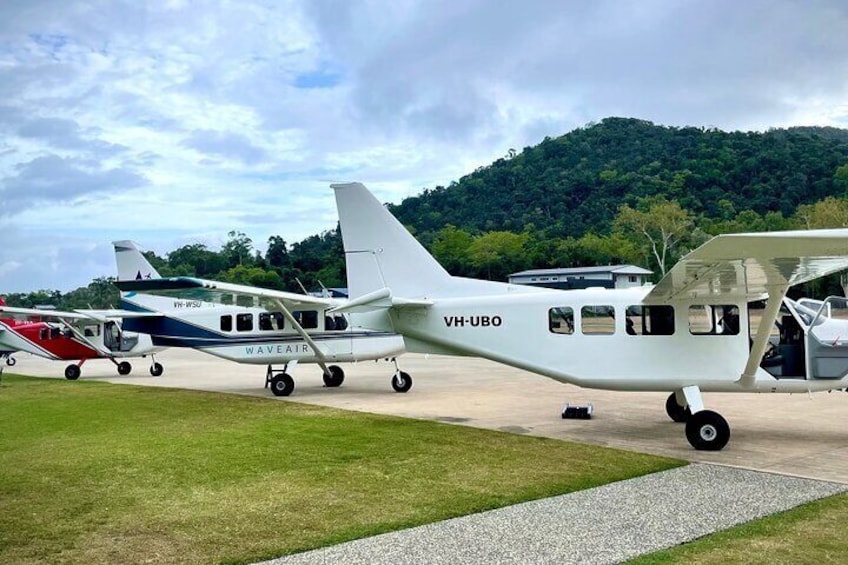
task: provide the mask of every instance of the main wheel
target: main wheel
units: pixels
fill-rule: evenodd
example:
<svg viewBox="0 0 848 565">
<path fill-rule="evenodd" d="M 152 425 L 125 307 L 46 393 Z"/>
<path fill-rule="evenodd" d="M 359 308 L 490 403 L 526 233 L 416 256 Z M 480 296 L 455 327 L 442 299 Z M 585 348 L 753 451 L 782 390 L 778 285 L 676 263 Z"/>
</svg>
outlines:
<svg viewBox="0 0 848 565">
<path fill-rule="evenodd" d="M 726 420 L 718 413 L 708 410 L 703 410 L 691 415 L 686 423 L 686 437 L 690 444 L 697 450 L 718 451 L 725 447 L 730 438 L 730 429 Z"/>
<path fill-rule="evenodd" d="M 327 366 L 329 373 L 323 373 L 323 380 L 326 387 L 338 387 L 342 385 L 345 376 L 343 369 L 335 365 Z"/>
<path fill-rule="evenodd" d="M 677 401 L 675 393 L 671 393 L 666 402 L 665 406 L 667 414 L 673 422 L 680 423 L 687 421 L 691 415 L 690 410 L 688 406 L 680 406 Z"/>
<path fill-rule="evenodd" d="M 79 366 L 74 364 L 66 366 L 65 373 L 65 378 L 69 380 L 77 380 L 81 374 L 81 370 Z"/>
<path fill-rule="evenodd" d="M 17 360 L 13 357 L 7 357 L 6 362 L 7 365 L 9 366 L 13 366 L 16 364 Z"/>
<path fill-rule="evenodd" d="M 295 385 L 292 377 L 285 373 L 281 373 L 271 377 L 270 386 L 272 393 L 276 396 L 289 396 L 293 392 Z"/>
<path fill-rule="evenodd" d="M 161 376 L 163 374 L 164 370 L 163 366 L 159 363 L 158 362 L 154 362 L 151 366 L 149 370 L 151 375 L 155 377 Z"/>
<path fill-rule="evenodd" d="M 123 361 L 117 365 L 117 370 L 120 375 L 127 375 L 131 372 L 132 368 L 131 364 L 129 362 Z"/>
<path fill-rule="evenodd" d="M 392 388 L 399 393 L 404 393 L 410 390 L 412 386 L 413 382 L 411 377 L 407 372 L 400 371 L 394 375 L 391 381 Z"/>
</svg>

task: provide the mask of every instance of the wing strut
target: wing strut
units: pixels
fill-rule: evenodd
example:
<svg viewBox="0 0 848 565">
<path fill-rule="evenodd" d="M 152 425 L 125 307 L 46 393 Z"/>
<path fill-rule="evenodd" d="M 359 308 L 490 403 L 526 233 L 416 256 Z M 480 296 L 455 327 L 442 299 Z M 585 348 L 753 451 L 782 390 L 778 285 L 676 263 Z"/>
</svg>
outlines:
<svg viewBox="0 0 848 565">
<path fill-rule="evenodd" d="M 739 380 L 740 384 L 746 387 L 753 387 L 755 380 L 755 374 L 766 350 L 771 330 L 778 315 L 781 304 L 789 286 L 785 286 L 778 289 L 768 291 L 768 300 L 764 311 L 756 334 L 754 338 L 746 366 Z"/>
<path fill-rule="evenodd" d="M 277 306 L 295 330 L 306 342 L 312 349 L 316 357 L 316 362 L 321 368 L 324 374 L 330 374 L 325 361 L 326 359 L 325 355 L 320 350 L 315 342 L 280 300 L 274 300 Z"/>
<path fill-rule="evenodd" d="M 57 318 L 66 328 L 68 328 L 77 339 L 93 349 L 105 357 L 109 358 L 113 358 L 113 353 L 96 343 L 95 343 L 82 334 L 79 329 L 62 317 Z M 103 331 L 103 324 L 101 324 L 101 331 Z"/>
</svg>

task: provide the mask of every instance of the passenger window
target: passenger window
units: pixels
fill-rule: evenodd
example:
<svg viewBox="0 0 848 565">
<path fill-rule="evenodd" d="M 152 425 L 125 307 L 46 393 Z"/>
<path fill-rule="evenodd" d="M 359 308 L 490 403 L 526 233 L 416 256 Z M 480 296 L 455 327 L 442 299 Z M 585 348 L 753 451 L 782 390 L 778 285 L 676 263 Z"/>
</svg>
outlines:
<svg viewBox="0 0 848 565">
<path fill-rule="evenodd" d="M 220 318 L 220 327 L 221 331 L 229 332 L 232 331 L 232 315 L 222 315 Z"/>
<path fill-rule="evenodd" d="M 265 312 L 259 314 L 259 329 L 265 331 L 273 331 L 282 330 L 284 327 L 284 315 L 280 312 Z"/>
<path fill-rule="evenodd" d="M 237 331 L 253 331 L 253 314 L 249 313 L 244 314 L 238 314 L 236 317 L 236 325 Z"/>
<path fill-rule="evenodd" d="M 564 334 L 573 334 L 574 330 L 574 315 L 572 307 L 556 307 L 549 310 L 549 331 L 553 333 Z"/>
<path fill-rule="evenodd" d="M 47 329 L 43 327 L 40 331 L 40 338 L 41 340 L 45 340 L 49 339 L 49 334 Z"/>
<path fill-rule="evenodd" d="M 608 305 L 600 305 L 598 306 L 584 306 L 581 310 L 581 326 L 583 334 L 592 335 L 607 335 L 615 333 L 615 311 L 613 307 Z"/>
<path fill-rule="evenodd" d="M 674 311 L 673 307 L 665 305 L 657 306 L 651 306 L 633 305 L 626 309 L 625 327 L 627 335 L 672 335 L 674 332 Z"/>
<path fill-rule="evenodd" d="M 689 325 L 690 333 L 694 335 L 739 335 L 740 329 L 739 307 L 733 305 L 692 305 L 689 309 Z"/>
<path fill-rule="evenodd" d="M 339 331 L 344 330 L 349 326 L 346 319 L 343 315 L 336 314 L 332 315 L 324 315 L 324 327 L 325 331 Z"/>
<path fill-rule="evenodd" d="M 292 314 L 295 319 L 303 329 L 316 329 L 318 326 L 318 311 L 294 311 Z"/>
</svg>

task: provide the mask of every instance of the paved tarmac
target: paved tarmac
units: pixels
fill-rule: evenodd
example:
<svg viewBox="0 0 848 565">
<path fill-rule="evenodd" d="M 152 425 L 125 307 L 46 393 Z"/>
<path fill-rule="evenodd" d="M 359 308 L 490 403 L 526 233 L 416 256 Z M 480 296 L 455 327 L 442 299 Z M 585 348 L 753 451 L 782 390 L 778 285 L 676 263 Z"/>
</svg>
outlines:
<svg viewBox="0 0 848 565">
<path fill-rule="evenodd" d="M 408 354 L 398 359 L 402 369 L 413 375 L 414 386 L 407 394 L 394 393 L 389 383 L 395 367 L 387 361 L 344 364 L 346 378 L 342 388 L 324 388 L 318 365 L 300 364 L 292 372 L 297 386 L 292 396 L 277 401 L 294 401 L 368 412 L 381 413 L 596 444 L 696 461 L 838 482 L 848 483 L 848 394 L 842 392 L 807 394 L 704 394 L 706 407 L 721 413 L 731 425 L 731 440 L 722 452 L 695 452 L 685 438 L 684 425 L 671 422 L 664 412 L 665 393 L 624 392 L 583 389 L 482 359 Z M 133 359 L 133 373 L 119 377 L 110 361 L 91 360 L 83 366 L 82 378 L 122 383 L 216 391 L 273 397 L 264 387 L 265 367 L 232 363 L 192 350 L 168 349 L 156 357 L 165 366 L 164 376 L 152 378 L 148 372 L 149 360 Z M 49 361 L 25 354 L 17 354 L 18 364 L 5 370 L 40 376 L 62 377 L 66 363 Z M 565 403 L 592 403 L 596 412 L 591 420 L 563 420 L 560 415 Z"/>
</svg>

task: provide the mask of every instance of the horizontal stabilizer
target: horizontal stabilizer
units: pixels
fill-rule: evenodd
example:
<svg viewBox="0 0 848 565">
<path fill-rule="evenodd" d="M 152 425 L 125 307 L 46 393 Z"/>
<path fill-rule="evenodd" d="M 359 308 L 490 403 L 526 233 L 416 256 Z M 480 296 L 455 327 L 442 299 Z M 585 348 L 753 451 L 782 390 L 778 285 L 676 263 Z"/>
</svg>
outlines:
<svg viewBox="0 0 848 565">
<path fill-rule="evenodd" d="M 391 291 L 387 288 L 383 288 L 378 290 L 368 293 L 332 309 L 331 312 L 351 312 L 358 313 L 369 312 L 381 309 L 411 307 L 427 307 L 432 305 L 434 301 L 417 299 L 408 299 L 392 296 Z"/>
</svg>

